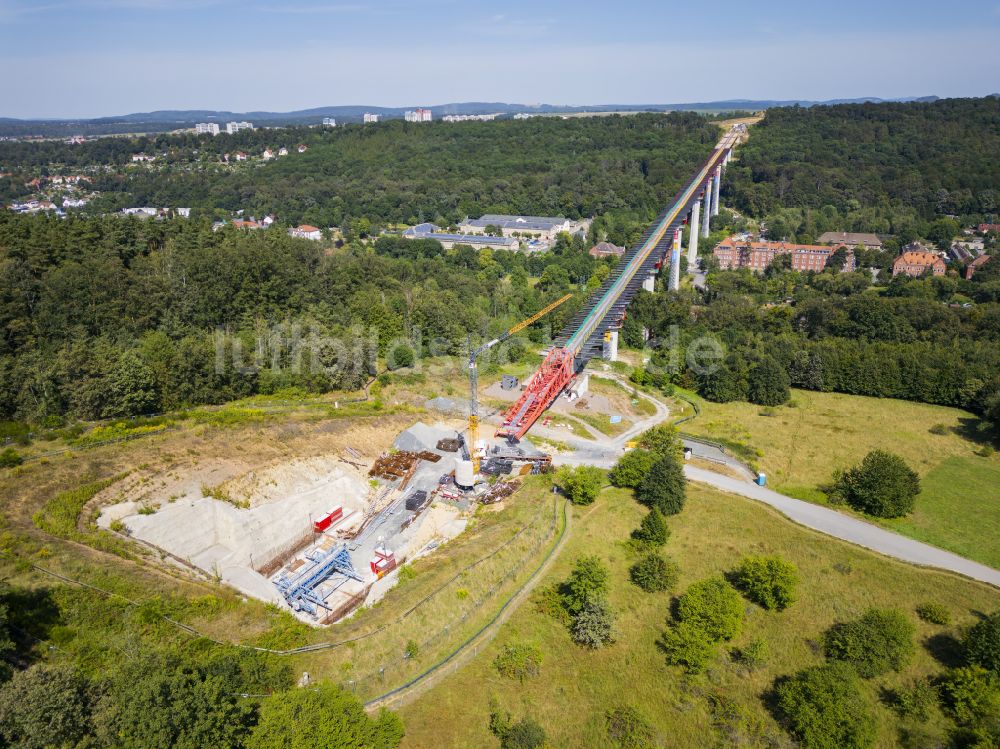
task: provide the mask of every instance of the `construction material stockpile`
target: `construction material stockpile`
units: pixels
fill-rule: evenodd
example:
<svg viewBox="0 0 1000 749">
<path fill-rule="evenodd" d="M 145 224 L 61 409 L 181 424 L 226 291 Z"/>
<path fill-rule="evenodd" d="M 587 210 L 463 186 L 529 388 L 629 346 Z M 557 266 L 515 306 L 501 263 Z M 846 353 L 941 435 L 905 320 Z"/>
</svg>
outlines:
<svg viewBox="0 0 1000 749">
<path fill-rule="evenodd" d="M 520 486 L 521 482 L 516 480 L 505 482 L 499 482 L 494 485 L 484 494 L 477 500 L 482 504 L 492 504 L 512 495 Z"/>
<path fill-rule="evenodd" d="M 409 475 L 420 459 L 436 464 L 442 457 L 430 451 L 413 452 L 400 450 L 394 453 L 383 453 L 375 462 L 369 472 L 369 476 L 391 481 Z"/>
</svg>

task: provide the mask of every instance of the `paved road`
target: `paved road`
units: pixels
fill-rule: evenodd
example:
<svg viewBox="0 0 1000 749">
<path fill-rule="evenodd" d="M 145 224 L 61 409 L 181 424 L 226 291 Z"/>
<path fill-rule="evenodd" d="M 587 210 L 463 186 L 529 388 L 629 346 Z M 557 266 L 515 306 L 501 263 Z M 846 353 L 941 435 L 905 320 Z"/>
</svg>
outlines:
<svg viewBox="0 0 1000 749">
<path fill-rule="evenodd" d="M 909 563 L 952 571 L 976 580 L 1000 587 L 1000 571 L 829 508 L 789 497 L 750 482 L 686 464 L 684 470 L 687 478 L 770 505 L 795 522 L 828 535 Z M 657 414 L 645 420 L 616 439 L 593 441 L 557 434 L 550 435 L 571 446 L 574 453 L 555 455 L 553 462 L 557 465 L 592 465 L 604 468 L 612 467 L 624 451 L 624 442 L 668 417 L 667 407 L 657 399 L 641 393 L 657 406 Z M 694 447 L 694 455 L 714 459 L 711 447 L 685 441 L 686 445 Z M 533 427 L 531 432 L 546 436 L 548 431 Z"/>
<path fill-rule="evenodd" d="M 795 522 L 826 534 L 910 563 L 953 571 L 968 577 L 1000 587 L 1000 571 L 930 545 L 919 542 L 859 519 L 822 506 L 791 498 L 766 488 L 686 464 L 685 475 L 691 480 L 711 485 L 719 489 L 763 502 L 777 509 Z"/>
</svg>

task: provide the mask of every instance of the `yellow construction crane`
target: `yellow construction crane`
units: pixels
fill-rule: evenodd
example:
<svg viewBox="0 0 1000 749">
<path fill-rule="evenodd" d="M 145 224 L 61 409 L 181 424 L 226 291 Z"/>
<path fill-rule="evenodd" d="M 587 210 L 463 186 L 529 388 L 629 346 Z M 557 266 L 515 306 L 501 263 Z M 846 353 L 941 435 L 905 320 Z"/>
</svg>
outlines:
<svg viewBox="0 0 1000 749">
<path fill-rule="evenodd" d="M 486 343 L 474 350 L 470 350 L 469 363 L 470 391 L 470 407 L 468 425 L 468 444 L 469 456 L 473 466 L 473 474 L 478 473 L 480 468 L 480 458 L 477 452 L 477 446 L 479 435 L 479 421 L 477 392 L 478 388 L 477 360 L 478 356 L 529 326 L 571 298 L 573 294 L 568 294 L 547 306 L 538 312 L 515 325 L 497 338 Z"/>
</svg>

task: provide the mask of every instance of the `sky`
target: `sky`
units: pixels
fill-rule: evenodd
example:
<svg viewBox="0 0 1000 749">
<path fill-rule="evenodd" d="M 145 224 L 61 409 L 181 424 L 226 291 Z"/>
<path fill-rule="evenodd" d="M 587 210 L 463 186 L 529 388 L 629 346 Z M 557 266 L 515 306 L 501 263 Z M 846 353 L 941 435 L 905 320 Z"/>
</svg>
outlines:
<svg viewBox="0 0 1000 749">
<path fill-rule="evenodd" d="M 920 0 L 741 0 L 502 0 L 379 0 L 0 0 L 0 116 L 27 118 L 84 118 L 168 109 L 262 110 L 279 112 L 333 105 L 420 106 L 466 101 L 564 104 L 675 103 L 735 99 L 809 99 L 925 96 L 980 96 L 1000 91 L 1000 0 L 953 0 L 950 4 Z"/>
</svg>

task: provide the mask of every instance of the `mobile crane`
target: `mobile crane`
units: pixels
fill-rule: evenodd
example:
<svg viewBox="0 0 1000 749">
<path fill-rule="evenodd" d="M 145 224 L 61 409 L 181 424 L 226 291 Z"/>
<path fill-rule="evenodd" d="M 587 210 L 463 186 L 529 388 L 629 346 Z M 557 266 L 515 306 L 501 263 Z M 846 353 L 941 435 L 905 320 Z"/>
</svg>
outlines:
<svg viewBox="0 0 1000 749">
<path fill-rule="evenodd" d="M 549 313 L 571 298 L 573 294 L 568 294 L 550 304 L 538 312 L 515 325 L 498 337 L 473 350 L 470 345 L 469 365 L 470 393 L 470 406 L 468 424 L 468 441 L 469 457 L 472 462 L 474 474 L 478 473 L 480 468 L 480 457 L 477 451 L 477 447 L 479 436 L 479 421 L 477 392 L 478 388 L 477 358 L 486 351 L 503 342 Z"/>
</svg>

